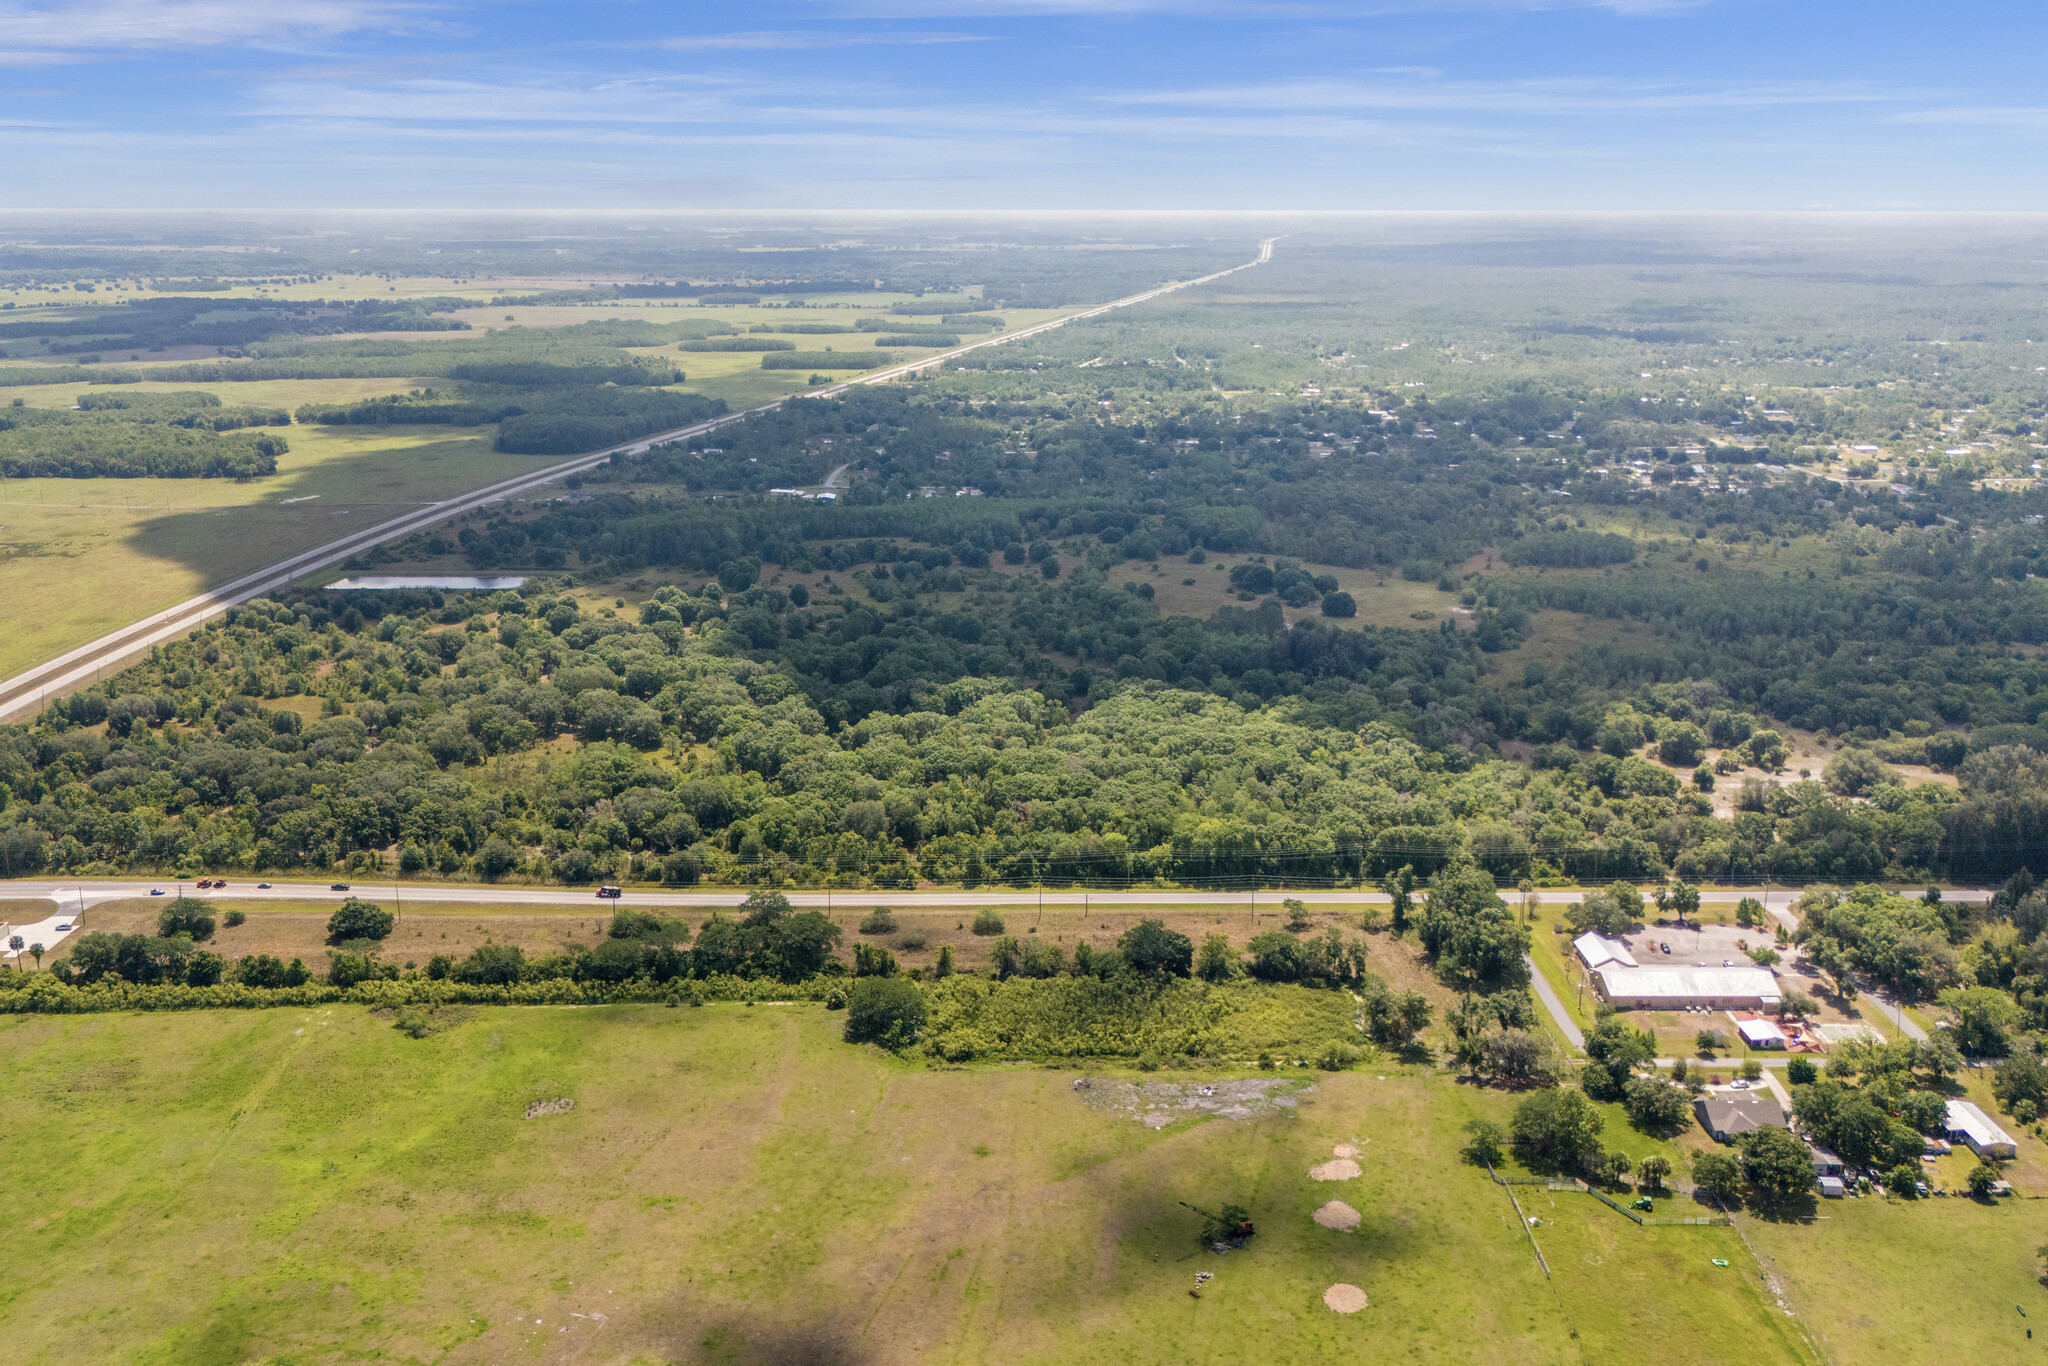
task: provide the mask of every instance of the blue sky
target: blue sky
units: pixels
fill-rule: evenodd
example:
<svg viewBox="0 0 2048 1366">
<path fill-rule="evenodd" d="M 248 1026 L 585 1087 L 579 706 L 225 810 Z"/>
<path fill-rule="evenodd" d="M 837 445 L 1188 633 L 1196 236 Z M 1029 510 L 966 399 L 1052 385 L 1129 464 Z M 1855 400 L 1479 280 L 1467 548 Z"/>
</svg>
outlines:
<svg viewBox="0 0 2048 1366">
<path fill-rule="evenodd" d="M 2042 6 L 1766 0 L 1389 0 L 1385 3 L 1108 0 L 761 0 L 757 3 L 468 3 L 446 0 L 0 0 L 0 169 L 12 207 L 1025 209 L 2048 209 L 2048 94 L 2038 73 L 2048 27 Z"/>
</svg>

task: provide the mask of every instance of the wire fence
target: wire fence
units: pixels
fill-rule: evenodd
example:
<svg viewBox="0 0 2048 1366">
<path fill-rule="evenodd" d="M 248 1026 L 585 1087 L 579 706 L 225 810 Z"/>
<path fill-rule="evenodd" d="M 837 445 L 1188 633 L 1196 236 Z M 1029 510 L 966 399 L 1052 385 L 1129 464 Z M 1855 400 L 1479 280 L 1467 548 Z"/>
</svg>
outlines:
<svg viewBox="0 0 2048 1366">
<path fill-rule="evenodd" d="M 1487 1171 L 1495 1183 L 1504 1187 L 1525 1186 L 1539 1186 L 1551 1191 L 1586 1193 L 1639 1226 L 1728 1226 L 1733 1222 L 1725 1213 L 1693 1216 L 1658 1216 L 1627 1208 L 1580 1178 L 1535 1176 L 1503 1176 L 1487 1164 Z"/>
</svg>

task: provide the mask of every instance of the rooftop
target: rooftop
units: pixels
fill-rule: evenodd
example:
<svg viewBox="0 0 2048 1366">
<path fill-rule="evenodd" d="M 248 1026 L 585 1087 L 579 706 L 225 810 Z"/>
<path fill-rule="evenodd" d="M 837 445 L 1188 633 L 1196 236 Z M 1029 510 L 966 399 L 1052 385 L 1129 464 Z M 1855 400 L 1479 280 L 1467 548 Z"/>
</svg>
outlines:
<svg viewBox="0 0 2048 1366">
<path fill-rule="evenodd" d="M 1679 1000 L 1737 998 L 1770 1001 L 1782 996 L 1776 978 L 1762 968 L 1666 967 L 1609 966 L 1593 969 L 1608 996 Z"/>
<path fill-rule="evenodd" d="M 1695 1104 L 1707 1129 L 1714 1134 L 1741 1134 L 1766 1126 L 1787 1127 L 1786 1115 L 1780 1103 L 1765 1090 L 1711 1093 L 1699 1099 Z"/>
</svg>

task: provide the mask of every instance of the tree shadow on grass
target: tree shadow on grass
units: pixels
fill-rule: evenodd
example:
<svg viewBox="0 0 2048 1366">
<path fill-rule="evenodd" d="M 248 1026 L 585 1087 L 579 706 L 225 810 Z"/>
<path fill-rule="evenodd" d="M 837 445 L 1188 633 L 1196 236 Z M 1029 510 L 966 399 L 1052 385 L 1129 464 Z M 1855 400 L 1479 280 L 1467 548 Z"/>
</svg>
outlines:
<svg viewBox="0 0 2048 1366">
<path fill-rule="evenodd" d="M 665 1355 L 673 1361 L 699 1361 L 726 1366 L 850 1366 L 862 1366 L 880 1359 L 867 1345 L 858 1340 L 859 1323 L 835 1314 L 810 1323 L 765 1323 L 756 1317 L 727 1317 L 716 1322 L 701 1332 L 688 1334 L 694 1341 L 675 1340 L 664 1344 Z"/>
</svg>

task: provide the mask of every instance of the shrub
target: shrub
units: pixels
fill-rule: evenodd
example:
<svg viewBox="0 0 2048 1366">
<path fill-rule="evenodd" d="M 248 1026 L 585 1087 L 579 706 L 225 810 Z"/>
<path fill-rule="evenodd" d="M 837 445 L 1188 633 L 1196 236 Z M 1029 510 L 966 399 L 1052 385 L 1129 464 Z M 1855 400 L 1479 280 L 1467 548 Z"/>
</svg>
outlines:
<svg viewBox="0 0 2048 1366">
<path fill-rule="evenodd" d="M 1644 1158 L 1637 1168 L 1643 1186 L 1652 1190 L 1661 1190 L 1672 1171 L 1672 1162 L 1659 1154 Z"/>
<path fill-rule="evenodd" d="M 1347 1042 L 1333 1040 L 1322 1049 L 1317 1058 L 1317 1066 L 1323 1070 L 1333 1072 L 1346 1070 L 1357 1063 L 1361 1056 L 1361 1051 L 1355 1046 Z"/>
<path fill-rule="evenodd" d="M 1755 1058 L 1744 1059 L 1739 1073 L 1743 1079 L 1753 1081 L 1761 1079 L 1763 1072 L 1761 1063 Z"/>
<path fill-rule="evenodd" d="M 1966 1179 L 1972 1194 L 1981 1199 L 1990 1196 L 1994 1185 L 2001 1179 L 1998 1169 L 1981 1160 L 1969 1173 Z"/>
<path fill-rule="evenodd" d="M 328 921 L 328 942 L 337 944 L 352 940 L 381 940 L 389 936 L 395 923 L 393 914 L 376 905 L 350 896 Z"/>
<path fill-rule="evenodd" d="M 330 955 L 329 985 L 345 990 L 365 981 L 397 979 L 398 971 L 395 965 L 381 963 L 366 954 L 337 952 Z"/>
<path fill-rule="evenodd" d="M 1885 1176 L 1885 1186 L 1895 1197 L 1910 1200 L 1918 1198 L 1918 1183 L 1920 1179 L 1920 1170 L 1917 1166 L 1901 1163 L 1887 1172 Z"/>
<path fill-rule="evenodd" d="M 990 908 L 984 908 L 977 912 L 972 925 L 972 932 L 978 936 L 991 936 L 1004 934 L 1006 924 L 1000 914 Z"/>
<path fill-rule="evenodd" d="M 897 948 L 909 952 L 923 951 L 927 944 L 927 936 L 923 930 L 913 930 L 903 934 L 897 941 Z"/>
<path fill-rule="evenodd" d="M 859 933 L 866 935 L 878 935 L 892 933 L 898 929 L 898 923 L 891 909 L 884 906 L 875 906 L 859 921 Z"/>
<path fill-rule="evenodd" d="M 925 997 L 917 985 L 899 975 L 858 978 L 847 993 L 847 1017 L 843 1036 L 849 1043 L 872 1042 L 892 1050 L 899 1049 L 915 1041 L 926 1017 Z"/>
<path fill-rule="evenodd" d="M 1321 611 L 1324 616 L 1336 619 L 1346 619 L 1355 618 L 1357 614 L 1356 602 L 1352 595 L 1344 591 L 1336 591 L 1325 594 L 1321 603 Z"/>
<path fill-rule="evenodd" d="M 1786 1071 L 1788 1084 L 1797 1085 L 1811 1085 L 1818 1079 L 1818 1070 L 1809 1059 L 1802 1057 L 1795 1057 L 1789 1060 Z"/>
<path fill-rule="evenodd" d="M 245 923 L 247 918 L 246 913 L 239 909 L 230 909 L 223 917 L 223 923 L 229 928 L 236 928 Z"/>
<path fill-rule="evenodd" d="M 881 946 L 858 941 L 854 946 L 854 973 L 857 978 L 877 978 L 892 977 L 897 973 L 898 965 L 893 956 Z"/>
</svg>

